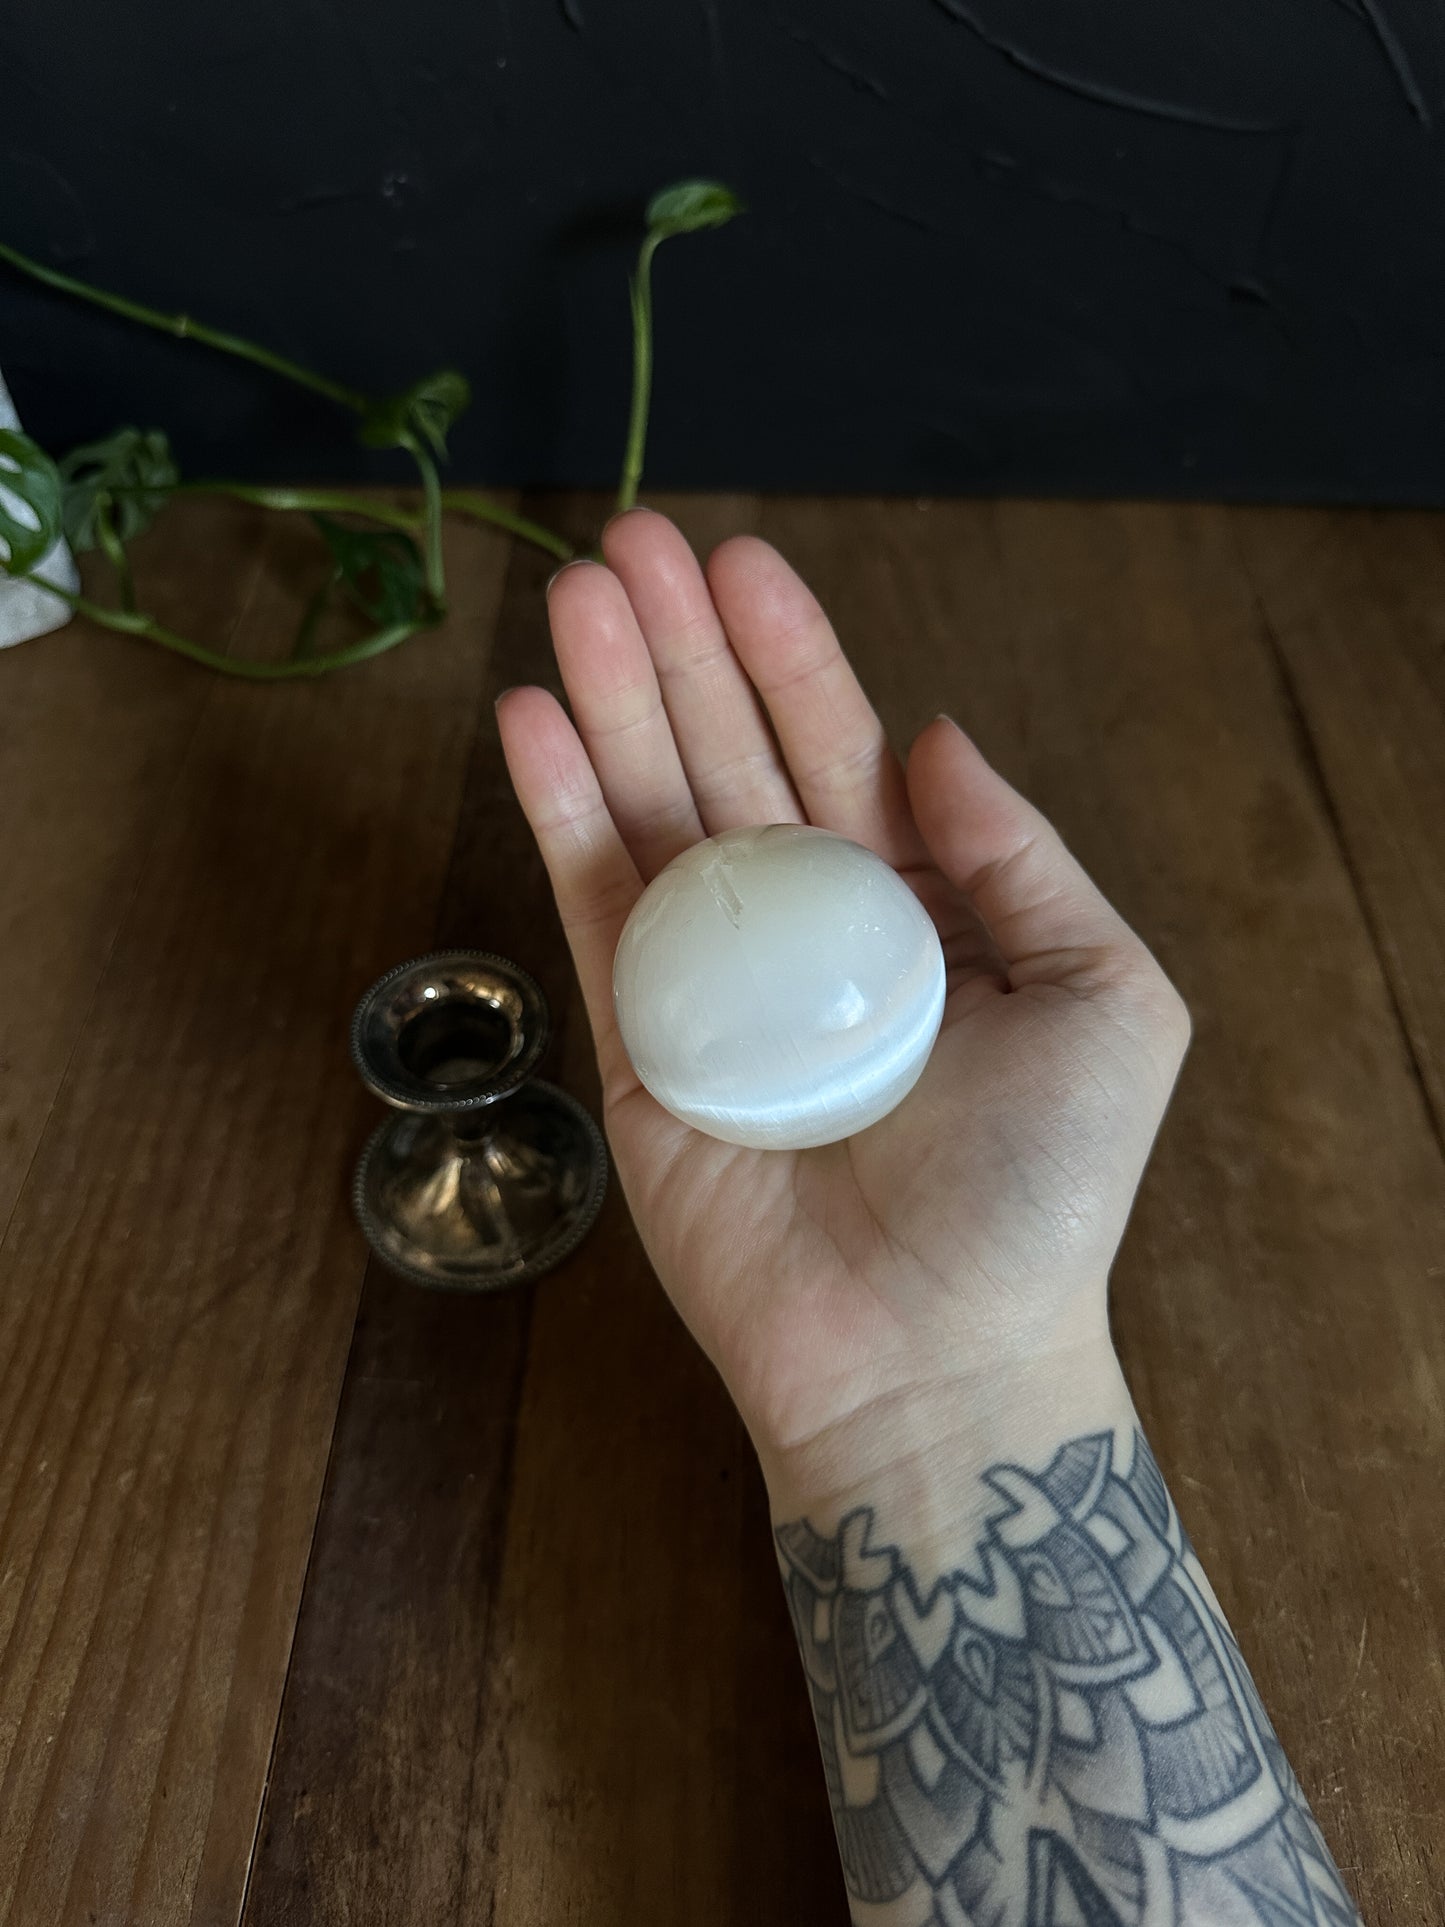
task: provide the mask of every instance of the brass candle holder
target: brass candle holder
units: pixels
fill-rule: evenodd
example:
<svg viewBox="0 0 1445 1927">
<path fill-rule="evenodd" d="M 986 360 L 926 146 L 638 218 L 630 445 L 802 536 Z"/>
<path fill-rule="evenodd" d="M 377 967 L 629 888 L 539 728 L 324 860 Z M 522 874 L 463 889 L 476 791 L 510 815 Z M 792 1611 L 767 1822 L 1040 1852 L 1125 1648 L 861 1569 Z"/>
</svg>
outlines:
<svg viewBox="0 0 1445 1927">
<path fill-rule="evenodd" d="M 394 1111 L 373 1131 L 358 1166 L 352 1191 L 356 1214 L 369 1245 L 393 1270 L 422 1285 L 456 1291 L 488 1291 L 525 1282 L 556 1266 L 576 1248 L 598 1215 L 605 1191 L 608 1158 L 601 1132 L 586 1110 L 564 1091 L 531 1076 L 550 1036 L 547 1005 L 537 982 L 511 962 L 488 953 L 448 950 L 400 965 L 378 980 L 357 1006 L 351 1030 L 352 1056 L 363 1082 Z"/>
</svg>

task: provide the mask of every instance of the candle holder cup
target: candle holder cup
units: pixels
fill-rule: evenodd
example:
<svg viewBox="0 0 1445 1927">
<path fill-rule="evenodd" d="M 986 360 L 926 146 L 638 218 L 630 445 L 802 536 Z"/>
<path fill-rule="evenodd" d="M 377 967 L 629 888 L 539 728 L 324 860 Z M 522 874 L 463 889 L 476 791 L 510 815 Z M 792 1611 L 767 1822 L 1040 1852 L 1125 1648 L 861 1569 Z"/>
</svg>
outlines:
<svg viewBox="0 0 1445 1927">
<path fill-rule="evenodd" d="M 425 1286 L 458 1291 L 485 1291 L 523 1283 L 554 1267 L 575 1249 L 598 1215 L 606 1186 L 607 1156 L 600 1129 L 576 1099 L 531 1075 L 549 1039 L 548 1011 L 540 986 L 514 963 L 487 953 L 454 950 L 424 957 L 387 972 L 362 998 L 351 1025 L 351 1053 L 363 1082 L 395 1112 L 373 1131 L 358 1165 L 353 1191 L 356 1214 L 369 1245 L 393 1270 Z"/>
</svg>

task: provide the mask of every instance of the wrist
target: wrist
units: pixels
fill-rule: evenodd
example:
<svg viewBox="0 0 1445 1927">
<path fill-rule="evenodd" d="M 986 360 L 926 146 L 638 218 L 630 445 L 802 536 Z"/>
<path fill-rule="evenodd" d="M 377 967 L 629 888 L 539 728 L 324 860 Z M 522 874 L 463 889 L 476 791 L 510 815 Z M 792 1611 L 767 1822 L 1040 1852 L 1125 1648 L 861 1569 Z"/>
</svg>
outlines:
<svg viewBox="0 0 1445 1927">
<path fill-rule="evenodd" d="M 947 1388 L 878 1422 L 878 1457 L 845 1486 L 773 1469 L 778 1565 L 815 1716 L 844 1875 L 855 1922 L 1014 1921 L 1058 1901 L 1071 1921 L 1117 1920 L 1114 1896 L 1125 1895 L 1130 1919 L 1235 1920 L 1237 1895 L 1261 1893 L 1259 1866 L 1291 1918 L 1358 1922 L 1141 1433 L 1112 1352 L 1091 1351 L 1000 1371 L 994 1385 Z"/>
<path fill-rule="evenodd" d="M 1038 1350 L 949 1365 L 931 1378 L 881 1393 L 804 1440 L 757 1445 L 774 1521 L 779 1524 L 805 1519 L 819 1532 L 830 1536 L 849 1513 L 866 1506 L 891 1539 L 909 1544 L 920 1559 L 933 1548 L 942 1567 L 974 1538 L 984 1509 L 997 1501 L 980 1475 L 1003 1461 L 1035 1466 L 1047 1460 L 1060 1442 L 1099 1432 L 1129 1432 L 1135 1423 L 1132 1401 L 1107 1333 L 1074 1336 Z"/>
</svg>

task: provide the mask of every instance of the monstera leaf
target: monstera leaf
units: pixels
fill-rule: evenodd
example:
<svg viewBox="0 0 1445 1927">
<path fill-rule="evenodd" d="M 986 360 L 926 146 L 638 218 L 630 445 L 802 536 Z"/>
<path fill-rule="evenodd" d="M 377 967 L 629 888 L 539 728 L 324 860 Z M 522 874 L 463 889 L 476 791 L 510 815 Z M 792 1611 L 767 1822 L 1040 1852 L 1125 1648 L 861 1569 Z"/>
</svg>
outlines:
<svg viewBox="0 0 1445 1927">
<path fill-rule="evenodd" d="M 364 444 L 377 448 L 410 447 L 426 443 L 439 458 L 447 454 L 446 437 L 450 428 L 471 402 L 471 387 L 465 377 L 455 370 L 443 369 L 421 380 L 398 396 L 383 399 L 369 406 L 358 435 Z"/>
<path fill-rule="evenodd" d="M 358 530 L 319 513 L 313 517 L 330 550 L 338 579 L 357 606 L 381 628 L 422 620 L 426 612 L 424 561 L 416 543 L 403 530 Z"/>
<path fill-rule="evenodd" d="M 63 492 L 60 474 L 53 460 L 38 444 L 18 430 L 0 428 L 0 569 L 11 575 L 24 575 L 45 557 L 63 533 Z"/>
<path fill-rule="evenodd" d="M 72 449 L 59 466 L 64 488 L 64 528 L 73 549 L 80 553 L 101 546 L 100 516 L 106 512 L 122 545 L 143 532 L 163 509 L 181 479 L 164 432 L 125 427 L 106 439 Z"/>
<path fill-rule="evenodd" d="M 720 183 L 702 180 L 692 180 L 676 183 L 658 192 L 647 205 L 646 222 L 649 233 L 660 239 L 724 225 L 746 209 L 734 191 Z"/>
</svg>

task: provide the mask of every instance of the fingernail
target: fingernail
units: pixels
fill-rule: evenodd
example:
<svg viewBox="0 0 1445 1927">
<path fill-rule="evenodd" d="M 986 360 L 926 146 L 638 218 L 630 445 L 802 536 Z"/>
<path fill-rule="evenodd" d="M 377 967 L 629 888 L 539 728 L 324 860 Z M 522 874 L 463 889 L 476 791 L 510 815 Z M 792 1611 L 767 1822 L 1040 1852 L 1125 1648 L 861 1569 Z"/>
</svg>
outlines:
<svg viewBox="0 0 1445 1927">
<path fill-rule="evenodd" d="M 574 556 L 559 566 L 549 578 L 545 586 L 544 595 L 550 594 L 552 587 L 562 574 L 588 560 L 586 556 Z"/>
<path fill-rule="evenodd" d="M 629 508 L 615 511 L 603 526 L 603 538 L 614 523 L 631 515 L 638 514 L 658 514 L 648 504 L 638 503 Z"/>
<path fill-rule="evenodd" d="M 513 691 L 516 685 L 509 685 L 498 691 L 494 699 L 494 707 L 499 706 L 502 700 Z"/>
</svg>

